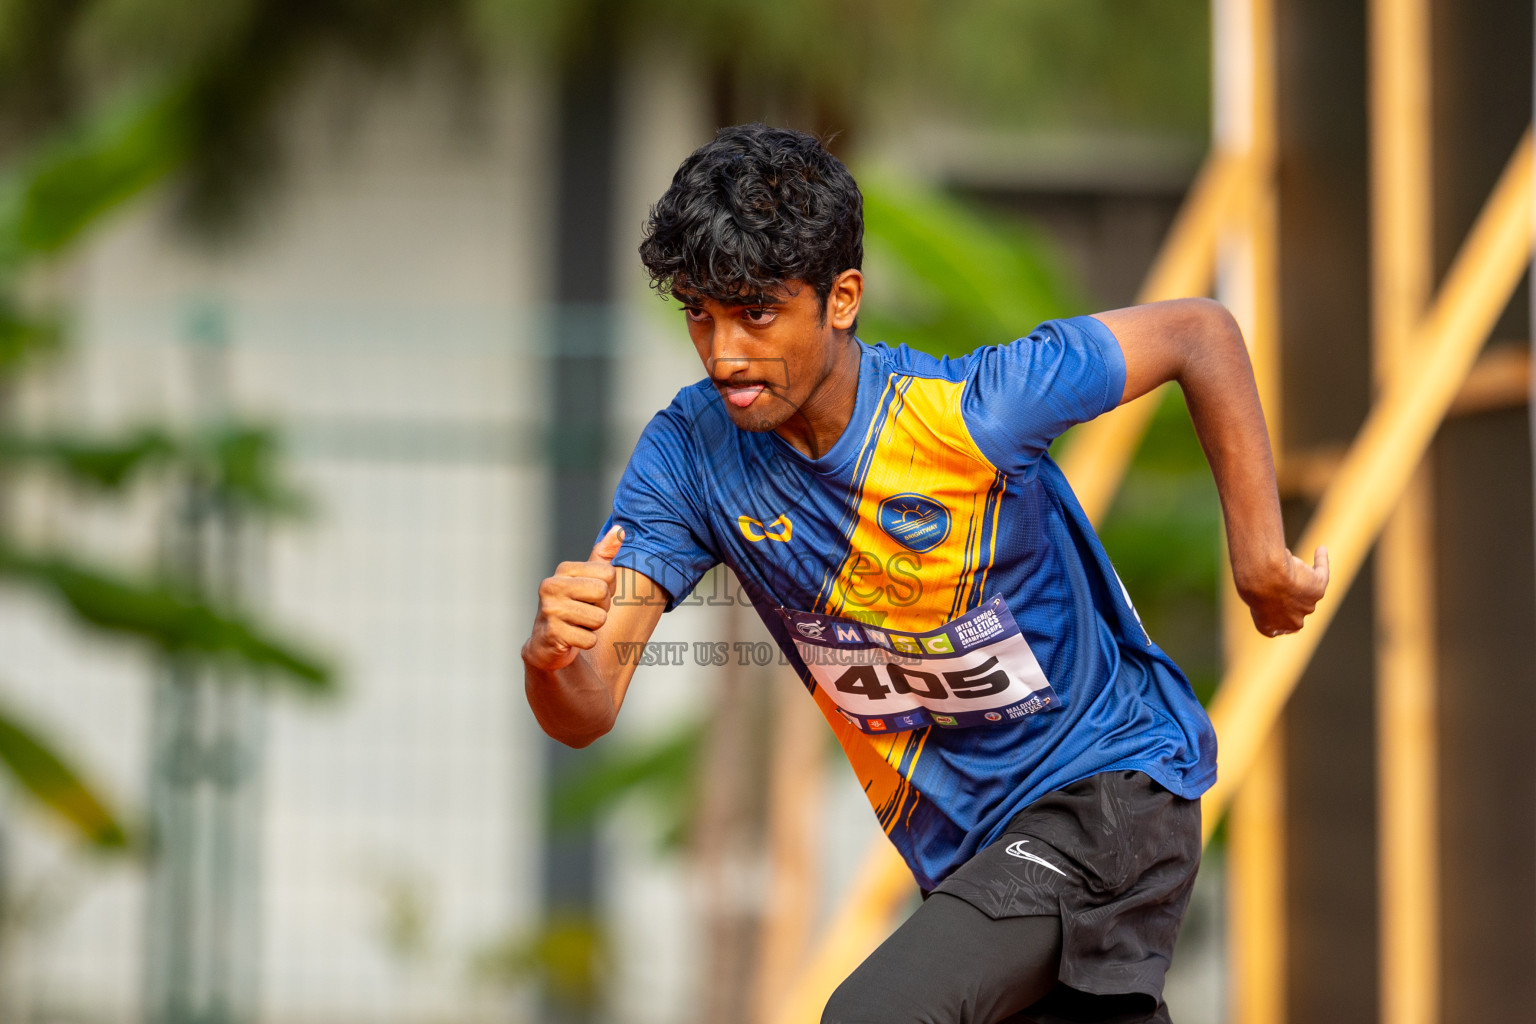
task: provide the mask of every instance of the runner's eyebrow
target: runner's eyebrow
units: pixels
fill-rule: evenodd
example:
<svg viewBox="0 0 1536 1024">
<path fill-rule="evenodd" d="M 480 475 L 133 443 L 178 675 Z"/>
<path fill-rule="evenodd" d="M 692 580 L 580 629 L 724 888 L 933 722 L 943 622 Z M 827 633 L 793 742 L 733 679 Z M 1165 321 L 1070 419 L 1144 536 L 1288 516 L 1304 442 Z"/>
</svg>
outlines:
<svg viewBox="0 0 1536 1024">
<path fill-rule="evenodd" d="M 789 297 L 777 297 L 763 292 L 749 295 L 738 295 L 729 299 L 720 298 L 715 300 L 730 308 L 780 308 L 788 303 Z M 681 294 L 674 292 L 673 297 L 686 307 L 699 307 L 706 301 L 717 297 L 689 294 Z"/>
</svg>

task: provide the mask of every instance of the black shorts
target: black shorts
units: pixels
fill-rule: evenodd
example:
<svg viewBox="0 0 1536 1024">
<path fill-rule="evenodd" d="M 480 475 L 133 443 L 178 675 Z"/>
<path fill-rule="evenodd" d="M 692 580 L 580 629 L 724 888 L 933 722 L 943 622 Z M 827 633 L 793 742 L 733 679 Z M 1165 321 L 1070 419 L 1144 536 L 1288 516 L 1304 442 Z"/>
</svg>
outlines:
<svg viewBox="0 0 1536 1024">
<path fill-rule="evenodd" d="M 920 909 L 837 990 L 823 1018 L 824 1024 L 1031 1024 L 1168 1022 L 1162 984 L 1197 872 L 1201 847 L 1199 803 L 1173 794 L 1139 771 L 1101 773 L 1048 794 L 1017 815 L 1002 835 L 936 887 Z"/>
</svg>

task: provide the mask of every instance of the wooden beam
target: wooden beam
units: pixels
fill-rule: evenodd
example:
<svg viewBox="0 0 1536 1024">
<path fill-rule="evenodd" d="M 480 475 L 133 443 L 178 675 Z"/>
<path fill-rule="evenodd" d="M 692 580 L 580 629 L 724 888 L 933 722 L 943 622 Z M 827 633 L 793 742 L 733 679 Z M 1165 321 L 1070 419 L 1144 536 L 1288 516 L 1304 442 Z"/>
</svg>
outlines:
<svg viewBox="0 0 1536 1024">
<path fill-rule="evenodd" d="M 1482 354 L 1454 399 L 1447 414 L 1447 419 L 1526 406 L 1531 401 L 1531 352 L 1523 346 L 1501 345 Z M 1279 462 L 1278 469 L 1280 491 L 1283 496 L 1315 500 L 1324 494 L 1333 480 L 1349 449 L 1344 445 L 1327 445 L 1299 451 L 1288 451 Z"/>
<path fill-rule="evenodd" d="M 1528 347 L 1508 345 L 1502 345 L 1483 354 L 1452 404 L 1450 416 L 1463 416 L 1523 406 L 1529 404 L 1531 393 L 1531 353 Z"/>
</svg>

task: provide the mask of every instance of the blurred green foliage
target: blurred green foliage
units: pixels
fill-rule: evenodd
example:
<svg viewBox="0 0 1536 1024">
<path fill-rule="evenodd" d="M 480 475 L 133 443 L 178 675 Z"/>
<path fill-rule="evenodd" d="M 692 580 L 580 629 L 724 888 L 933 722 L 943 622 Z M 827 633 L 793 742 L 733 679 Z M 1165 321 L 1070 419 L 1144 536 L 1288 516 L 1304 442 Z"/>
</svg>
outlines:
<svg viewBox="0 0 1536 1024">
<path fill-rule="evenodd" d="M 145 485 L 197 496 L 205 509 L 244 519 L 290 515 L 304 507 L 300 495 L 282 477 L 276 436 L 269 430 L 233 422 L 193 433 L 146 426 L 101 436 L 24 429 L 5 409 L 2 401 L 61 350 L 63 320 L 53 311 L 26 301 L 32 276 L 118 207 L 190 163 L 198 97 L 185 76 L 168 87 L 148 87 L 71 107 L 65 67 L 45 67 L 44 57 L 68 63 L 63 37 L 79 25 L 84 3 L 45 5 L 11 2 L 0 7 L 0 47 L 0 136 L 17 145 L 0 170 L 0 499 L 20 480 L 45 476 L 64 484 L 78 501 L 112 500 Z M 96 564 L 79 554 L 39 547 L 14 531 L 10 519 L 0 514 L 0 584 L 23 587 L 50 599 L 87 627 L 139 638 L 167 659 L 225 669 L 238 665 L 237 677 L 289 684 L 308 693 L 328 691 L 333 676 L 322 658 L 254 621 L 248 612 L 212 598 L 193 580 Z M 8 711 L 0 720 L 0 760 L 15 781 L 92 845 L 107 849 L 126 848 L 128 830 L 67 754 L 50 743 L 36 727 Z M 50 101 L 38 97 L 50 87 L 57 93 Z"/>
<path fill-rule="evenodd" d="M 978 346 L 1016 337 L 1033 324 L 1085 308 L 1081 289 L 1063 270 L 1064 262 L 1045 237 L 1026 224 L 998 220 L 933 187 L 861 173 L 859 180 L 864 197 L 866 255 L 871 265 L 868 298 L 861 312 L 861 334 L 866 340 L 908 345 L 937 355 L 964 355 Z"/>
<path fill-rule="evenodd" d="M 64 200 L 81 180 L 114 181 L 123 194 L 175 167 L 186 222 L 212 233 L 231 228 L 283 164 L 279 113 L 321 67 L 349 66 L 373 75 L 398 74 L 426 57 L 462 77 L 468 96 L 488 69 L 507 64 L 555 69 L 584 49 L 647 47 L 694 66 L 713 84 L 716 113 L 734 120 L 775 117 L 818 132 L 853 133 L 894 109 L 935 109 L 989 127 L 1092 129 L 1203 136 L 1208 117 L 1208 3 L 1204 0 L 784 0 L 773 5 L 743 0 L 229 0 L 0 0 L 0 157 L 14 157 L 64 127 L 111 136 L 85 163 L 55 158 L 55 176 L 37 175 L 36 187 Z M 51 244 L 71 237 L 70 224 L 47 222 L 28 227 L 29 244 Z M 70 200 L 58 208 L 86 211 L 89 205 Z"/>
<path fill-rule="evenodd" d="M 26 155 L 0 185 L 0 272 L 15 272 L 25 259 L 59 252 L 108 211 L 162 179 L 185 159 L 187 153 L 185 96 L 177 94 L 151 95 L 115 102 L 102 111 L 44 141 Z"/>
<path fill-rule="evenodd" d="M 488 944 L 474 954 L 471 960 L 471 973 L 478 982 L 504 988 L 516 988 L 534 981 L 541 982 L 545 993 L 560 1005 L 587 1011 L 600 1004 L 611 959 L 603 931 L 595 920 L 583 915 L 556 912 L 533 931 L 512 933 Z"/>
<path fill-rule="evenodd" d="M 114 814 L 58 753 L 51 742 L 42 740 L 34 728 L 21 724 L 10 712 L 0 711 L 0 758 L 12 776 L 34 798 L 73 826 L 85 840 L 101 850 L 118 850 L 127 846 L 127 836 Z"/>
<path fill-rule="evenodd" d="M 645 802 L 649 819 L 655 826 L 661 847 L 672 852 L 681 849 L 693 826 L 693 814 L 698 806 L 699 773 L 705 730 L 701 722 L 689 722 L 667 734 L 641 742 L 603 748 L 554 790 L 548 803 L 549 825 L 556 830 L 587 827 L 625 801 L 637 795 Z"/>
<path fill-rule="evenodd" d="M 855 130 L 881 106 L 935 106 L 992 126 L 1124 129 L 1203 136 L 1208 119 L 1208 0 L 784 0 L 771 4 L 740 0 L 482 0 L 469 10 L 501 49 L 542 61 L 578 50 L 596 36 L 646 40 L 691 60 L 749 106 L 729 111 L 737 120 L 761 116 L 750 104 L 767 100 L 782 111 L 803 110 L 824 122 L 804 128 Z"/>
</svg>

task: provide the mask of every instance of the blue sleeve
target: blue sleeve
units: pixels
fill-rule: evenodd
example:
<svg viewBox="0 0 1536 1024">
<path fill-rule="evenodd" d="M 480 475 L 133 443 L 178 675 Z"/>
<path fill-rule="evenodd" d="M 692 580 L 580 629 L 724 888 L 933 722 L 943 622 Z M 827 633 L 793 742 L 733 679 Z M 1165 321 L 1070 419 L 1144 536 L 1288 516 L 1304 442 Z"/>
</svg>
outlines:
<svg viewBox="0 0 1536 1024">
<path fill-rule="evenodd" d="M 703 507 L 695 485 L 697 474 L 686 418 L 676 405 L 654 416 L 643 432 L 616 489 L 612 512 L 594 540 L 600 539 L 615 522 L 623 527 L 626 536 L 613 565 L 632 568 L 662 586 L 668 594 L 668 612 L 686 598 L 706 572 L 719 561 L 709 539 Z"/>
<path fill-rule="evenodd" d="M 1028 336 L 1007 344 L 974 352 L 961 405 L 966 426 L 984 455 L 1000 470 L 1011 475 L 1027 471 L 1046 451 L 1052 441 L 1072 425 L 1092 419 L 1118 405 L 1125 387 L 1125 364 L 1119 343 L 1106 325 L 1090 316 L 1044 322 Z"/>
</svg>

